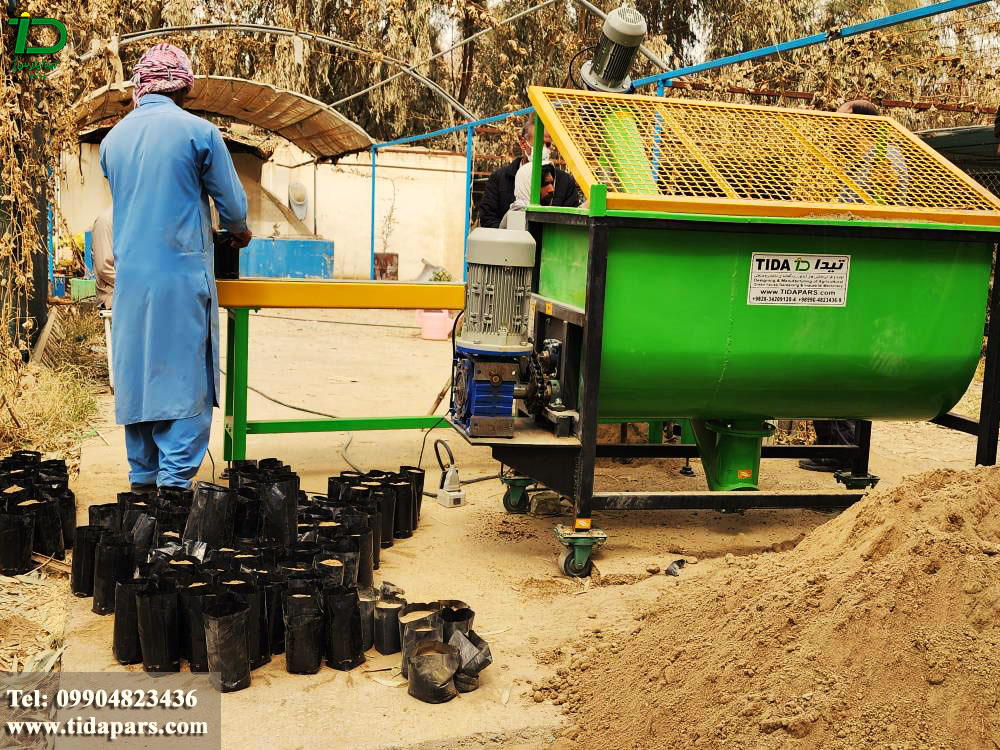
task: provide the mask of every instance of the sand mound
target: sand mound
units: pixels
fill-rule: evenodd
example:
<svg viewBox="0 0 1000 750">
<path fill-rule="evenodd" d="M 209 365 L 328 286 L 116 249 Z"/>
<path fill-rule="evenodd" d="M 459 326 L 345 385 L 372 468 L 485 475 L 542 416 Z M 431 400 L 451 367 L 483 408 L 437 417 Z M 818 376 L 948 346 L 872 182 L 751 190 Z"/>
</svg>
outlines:
<svg viewBox="0 0 1000 750">
<path fill-rule="evenodd" d="M 856 506 L 812 532 L 791 552 L 729 559 L 710 574 L 684 580 L 653 609 L 614 633 L 587 633 L 568 664 L 533 694 L 536 700 L 550 699 L 563 706 L 577 725 L 567 733 L 579 748 L 990 748 L 1000 748 L 1000 467 L 966 472 L 936 471 L 910 478 L 894 489 L 872 493 Z"/>
</svg>

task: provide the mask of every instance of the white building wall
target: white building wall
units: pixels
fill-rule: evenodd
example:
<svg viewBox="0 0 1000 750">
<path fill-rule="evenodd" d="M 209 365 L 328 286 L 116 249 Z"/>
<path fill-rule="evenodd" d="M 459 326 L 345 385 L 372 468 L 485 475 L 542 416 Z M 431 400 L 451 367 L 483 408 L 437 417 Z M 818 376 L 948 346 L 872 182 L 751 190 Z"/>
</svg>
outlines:
<svg viewBox="0 0 1000 750">
<path fill-rule="evenodd" d="M 376 169 L 376 210 L 375 251 L 399 254 L 399 279 L 414 279 L 423 268 L 422 258 L 444 267 L 458 280 L 463 276 L 465 157 L 460 154 L 416 148 L 394 148 L 379 151 Z M 287 196 L 289 181 L 301 181 L 310 196 L 308 213 L 303 223 L 312 228 L 314 220 L 317 234 L 334 242 L 335 275 L 339 278 L 368 278 L 370 274 L 371 165 L 369 152 L 348 156 L 334 164 L 321 164 L 315 170 L 306 153 L 290 145 L 279 149 L 265 165 L 262 174 L 262 185 L 276 195 Z"/>
</svg>

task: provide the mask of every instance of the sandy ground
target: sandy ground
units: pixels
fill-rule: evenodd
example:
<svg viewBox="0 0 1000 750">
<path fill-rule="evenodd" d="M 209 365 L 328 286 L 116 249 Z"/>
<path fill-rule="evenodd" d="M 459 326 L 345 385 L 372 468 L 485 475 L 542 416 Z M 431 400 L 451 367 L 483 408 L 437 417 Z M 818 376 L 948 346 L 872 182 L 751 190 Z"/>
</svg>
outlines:
<svg viewBox="0 0 1000 750">
<path fill-rule="evenodd" d="M 376 578 L 403 586 L 410 601 L 445 598 L 469 601 L 476 613 L 475 629 L 491 643 L 495 663 L 483 673 L 480 689 L 442 705 L 426 705 L 408 696 L 404 688 L 385 685 L 390 671 L 366 672 L 397 665 L 397 658 L 374 655 L 365 666 L 345 674 L 325 668 L 312 677 L 286 674 L 282 655 L 254 672 L 251 689 L 223 696 L 223 748 L 268 746 L 272 750 L 505 747 L 511 749 L 545 747 L 552 744 L 564 720 L 557 707 L 532 702 L 528 685 L 547 676 L 565 644 L 585 630 L 614 625 L 634 616 L 677 579 L 645 573 L 648 565 L 664 566 L 680 554 L 700 558 L 682 574 L 689 576 L 707 573 L 726 555 L 787 548 L 830 516 L 806 511 L 752 511 L 742 515 L 690 512 L 605 513 L 594 519 L 611 537 L 595 560 L 600 576 L 586 583 L 562 577 L 556 570 L 560 548 L 550 531 L 557 518 L 506 515 L 500 502 L 503 487 L 497 480 L 468 485 L 469 505 L 447 510 L 425 498 L 421 526 L 414 536 L 385 551 Z M 413 326 L 413 313 L 396 311 L 271 311 L 251 318 L 251 385 L 282 401 L 341 416 L 388 416 L 426 413 L 449 372 L 450 343 L 421 341 L 414 329 L 333 324 L 330 320 Z M 971 468 L 975 439 L 928 424 L 877 424 L 873 428 L 872 472 L 893 484 L 905 474 L 941 467 Z M 112 424 L 111 399 L 105 399 L 100 434 L 84 444 L 80 479 L 75 483 L 82 524 L 89 504 L 112 501 L 127 485 L 122 429 Z M 301 475 L 303 488 L 325 491 L 327 475 L 349 468 L 340 451 L 348 440 L 345 434 L 250 436 L 249 457 L 279 456 Z M 64 671 L 119 671 L 111 652 L 112 619 L 90 613 L 90 600 L 71 600 Z M 625 465 L 608 462 L 598 469 L 599 488 L 705 489 L 699 465 L 693 479 L 678 475 L 682 461 L 658 460 Z M 361 468 L 389 468 L 418 461 L 420 432 L 357 432 L 347 455 Z M 464 479 L 497 472 L 488 450 L 470 448 L 454 433 L 439 429 L 428 441 L 422 464 L 436 478 L 431 439 L 444 436 L 456 453 Z M 832 477 L 799 470 L 794 461 L 764 460 L 762 489 L 832 488 Z M 293 418 L 305 416 L 250 393 L 250 418 Z M 222 466 L 221 414 L 217 412 L 212 443 L 216 477 Z M 207 459 L 198 478 L 213 479 L 213 465 Z"/>
</svg>

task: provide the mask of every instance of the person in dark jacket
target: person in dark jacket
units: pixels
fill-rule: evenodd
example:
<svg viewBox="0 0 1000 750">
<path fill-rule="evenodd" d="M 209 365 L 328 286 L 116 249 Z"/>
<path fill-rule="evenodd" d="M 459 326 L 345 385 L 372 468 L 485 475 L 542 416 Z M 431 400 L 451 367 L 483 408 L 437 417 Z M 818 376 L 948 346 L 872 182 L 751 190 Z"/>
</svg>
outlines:
<svg viewBox="0 0 1000 750">
<path fill-rule="evenodd" d="M 479 223 L 481 227 L 498 228 L 503 218 L 515 200 L 515 177 L 519 168 L 530 160 L 532 155 L 534 131 L 534 119 L 529 117 L 523 126 L 519 142 L 522 153 L 509 164 L 494 171 L 488 181 L 479 208 Z M 552 167 L 554 174 L 554 186 L 550 205 L 556 206 L 575 207 L 580 205 L 581 197 L 576 183 L 573 177 L 565 171 Z M 545 133 L 545 145 L 547 149 L 551 141 L 550 136 Z"/>
</svg>

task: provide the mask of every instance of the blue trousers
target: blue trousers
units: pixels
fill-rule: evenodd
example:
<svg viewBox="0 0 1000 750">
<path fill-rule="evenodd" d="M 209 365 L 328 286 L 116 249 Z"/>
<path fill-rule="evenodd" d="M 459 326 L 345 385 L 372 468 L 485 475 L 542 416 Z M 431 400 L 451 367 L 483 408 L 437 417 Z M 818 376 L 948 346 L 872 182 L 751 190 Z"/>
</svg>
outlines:
<svg viewBox="0 0 1000 750">
<path fill-rule="evenodd" d="M 142 422 L 125 425 L 126 450 L 130 467 L 129 479 L 132 484 L 140 484 L 188 488 L 201 465 L 208 448 L 213 409 L 209 407 L 199 415 L 182 419 Z"/>
</svg>

